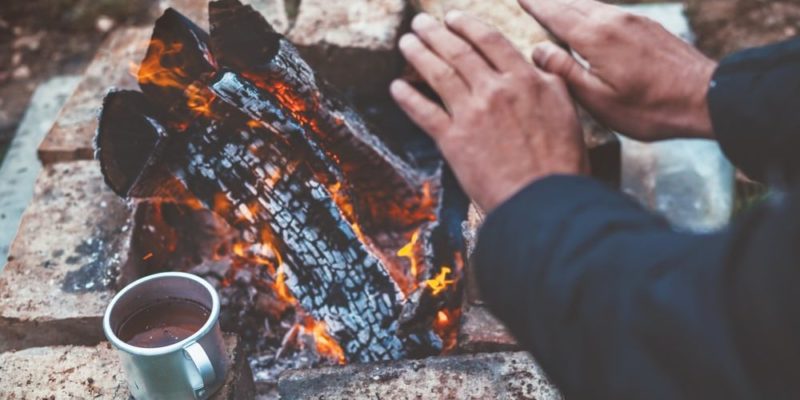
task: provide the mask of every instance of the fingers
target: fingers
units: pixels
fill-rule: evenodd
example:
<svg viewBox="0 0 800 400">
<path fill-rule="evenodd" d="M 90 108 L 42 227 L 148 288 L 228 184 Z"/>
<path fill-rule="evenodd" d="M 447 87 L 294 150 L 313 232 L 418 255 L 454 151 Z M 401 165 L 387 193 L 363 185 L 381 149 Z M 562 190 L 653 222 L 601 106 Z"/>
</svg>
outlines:
<svg viewBox="0 0 800 400">
<path fill-rule="evenodd" d="M 521 54 L 502 34 L 495 29 L 485 24 L 476 18 L 459 11 L 453 11 L 447 14 L 445 20 L 449 28 L 464 39 L 481 52 L 486 59 L 497 69 L 501 71 L 513 71 L 530 67 Z"/>
<path fill-rule="evenodd" d="M 520 5 L 542 25 L 555 36 L 580 52 L 588 45 L 586 38 L 592 38 L 591 26 L 587 23 L 593 15 L 596 19 L 598 15 L 605 14 L 617 8 L 592 0 L 519 0 Z"/>
<path fill-rule="evenodd" d="M 580 88 L 589 86 L 591 78 L 591 74 L 576 61 L 566 50 L 551 42 L 544 42 L 539 44 L 534 48 L 532 56 L 533 60 L 538 67 L 545 71 L 558 76 L 565 80 L 571 86 Z"/>
<path fill-rule="evenodd" d="M 454 67 L 467 82 L 472 87 L 489 73 L 493 72 L 491 68 L 478 52 L 474 48 L 429 15 L 422 13 L 413 19 L 412 28 L 422 40 L 435 52 L 449 64 Z"/>
<path fill-rule="evenodd" d="M 390 87 L 390 91 L 393 97 L 398 104 L 418 126 L 427 132 L 430 136 L 436 140 L 442 136 L 448 128 L 450 124 L 450 116 L 438 105 L 420 93 L 406 82 L 402 80 L 395 80 Z"/>
<path fill-rule="evenodd" d="M 434 53 L 413 34 L 406 34 L 401 39 L 399 43 L 400 50 L 408 61 L 420 74 L 425 80 L 439 95 L 447 105 L 452 104 L 454 100 L 458 99 L 468 94 L 468 89 L 465 82 L 458 74 L 455 69 L 450 66 Z"/>
</svg>

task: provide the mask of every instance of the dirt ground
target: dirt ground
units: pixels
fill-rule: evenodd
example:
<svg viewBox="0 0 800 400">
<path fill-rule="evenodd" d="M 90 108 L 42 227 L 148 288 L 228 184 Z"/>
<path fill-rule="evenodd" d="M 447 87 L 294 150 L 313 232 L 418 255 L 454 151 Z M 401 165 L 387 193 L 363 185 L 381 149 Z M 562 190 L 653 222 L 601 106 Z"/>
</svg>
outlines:
<svg viewBox="0 0 800 400">
<path fill-rule="evenodd" d="M 110 31 L 121 25 L 145 23 L 153 18 L 154 9 L 152 0 L 2 0 L 0 4 L 0 160 L 28 104 L 31 95 L 39 83 L 52 76 L 64 74 L 81 74 L 100 43 Z"/>
<path fill-rule="evenodd" d="M 77 74 L 83 71 L 100 43 L 110 31 L 124 25 L 149 23 L 155 18 L 153 0 L 2 0 L 0 4 L 0 160 L 24 112 L 33 91 L 40 82 L 52 76 L 62 74 Z M 707 54 L 716 58 L 742 48 L 768 43 L 796 35 L 800 20 L 800 0 L 686 0 L 688 14 L 698 40 L 698 47 Z M 653 0 L 620 0 L 616 3 L 631 3 L 654 2 Z"/>
</svg>

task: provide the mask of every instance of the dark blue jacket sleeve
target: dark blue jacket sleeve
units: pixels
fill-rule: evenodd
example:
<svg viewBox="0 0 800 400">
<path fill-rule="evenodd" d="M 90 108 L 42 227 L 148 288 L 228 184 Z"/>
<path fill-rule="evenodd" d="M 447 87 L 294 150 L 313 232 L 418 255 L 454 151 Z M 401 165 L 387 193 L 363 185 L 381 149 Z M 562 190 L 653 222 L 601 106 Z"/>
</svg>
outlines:
<svg viewBox="0 0 800 400">
<path fill-rule="evenodd" d="M 726 155 L 751 178 L 762 180 L 777 178 L 781 180 L 792 180 L 800 165 L 800 158 L 796 154 L 800 146 L 800 38 L 790 40 L 769 46 L 747 50 L 728 57 L 721 62 L 713 77 L 708 99 L 714 130 Z"/>
<path fill-rule="evenodd" d="M 800 193 L 796 188 L 740 220 L 725 231 L 706 235 L 679 233 L 622 194 L 586 177 L 554 176 L 533 183 L 489 215 L 479 235 L 474 263 L 484 299 L 560 388 L 567 399 L 787 399 L 800 397 L 800 303 Z M 789 52 L 780 56 L 756 52 L 724 61 L 715 77 L 716 83 L 709 96 L 717 136 L 731 158 L 749 172 L 764 173 L 771 164 L 790 171 L 794 162 L 783 147 L 795 143 L 793 127 L 800 125 L 800 110 L 789 112 L 782 102 L 798 103 L 800 91 L 760 87 L 758 82 L 776 82 L 776 75 L 787 75 L 785 64 L 794 64 L 792 86 L 800 79 L 800 55 L 794 42 L 771 52 Z M 744 113 L 748 105 L 756 105 L 764 115 Z M 727 65 L 752 65 L 749 73 Z M 729 78 L 727 71 L 750 83 Z M 737 86 L 754 93 L 740 93 Z M 774 59 L 762 65 L 760 59 Z"/>
</svg>

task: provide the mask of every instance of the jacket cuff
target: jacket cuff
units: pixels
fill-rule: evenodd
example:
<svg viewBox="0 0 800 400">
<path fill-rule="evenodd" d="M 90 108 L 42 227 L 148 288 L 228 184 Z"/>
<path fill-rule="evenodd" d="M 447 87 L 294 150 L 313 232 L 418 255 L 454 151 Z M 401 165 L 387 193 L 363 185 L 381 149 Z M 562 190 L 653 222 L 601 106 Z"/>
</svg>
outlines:
<svg viewBox="0 0 800 400">
<path fill-rule="evenodd" d="M 800 39 L 794 39 L 772 45 L 743 51 L 729 56 L 722 60 L 713 76 L 707 98 L 713 129 L 723 151 L 734 164 L 752 178 L 762 180 L 774 173 L 786 176 L 798 167 L 794 152 L 800 142 L 797 132 L 797 90 L 800 85 L 800 76 L 797 72 L 800 65 Z"/>
</svg>

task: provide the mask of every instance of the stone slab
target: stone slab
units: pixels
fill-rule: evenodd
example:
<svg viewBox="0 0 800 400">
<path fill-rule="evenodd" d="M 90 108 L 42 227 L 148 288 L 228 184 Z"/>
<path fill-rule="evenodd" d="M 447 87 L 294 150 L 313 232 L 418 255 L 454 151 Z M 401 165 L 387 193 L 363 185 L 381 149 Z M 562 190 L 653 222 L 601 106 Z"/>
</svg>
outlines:
<svg viewBox="0 0 800 400">
<path fill-rule="evenodd" d="M 676 229 L 702 233 L 724 228 L 730 220 L 734 203 L 734 168 L 726 158 L 716 142 L 708 140 L 694 140 L 682 139 L 645 143 L 622 137 L 621 178 L 622 190 L 634 197 L 645 207 L 665 217 Z M 629 11 L 648 17 L 660 23 L 666 30 L 692 44 L 694 36 L 685 14 L 683 3 L 629 4 L 623 7 Z"/>
<path fill-rule="evenodd" d="M 0 355 L 0 399 L 101 399 L 128 400 L 130 396 L 124 374 L 117 353 L 109 343 L 105 342 L 93 347 L 83 346 L 61 346 L 32 348 L 16 352 L 7 352 Z M 254 398 L 252 375 L 241 348 L 241 343 L 235 335 L 225 335 L 225 344 L 233 367 L 228 375 L 224 386 L 211 398 L 215 400 L 244 400 Z"/>
<path fill-rule="evenodd" d="M 208 0 L 159 0 L 158 4 L 159 14 L 168 8 L 172 8 L 178 11 L 187 17 L 203 29 L 209 31 L 208 10 Z M 250 5 L 256 10 L 263 14 L 277 32 L 283 33 L 288 29 L 289 23 L 284 0 L 239 0 L 246 5 Z"/>
<path fill-rule="evenodd" d="M 43 164 L 76 160 L 87 160 L 93 158 L 93 140 L 97 125 L 97 120 L 103 97 L 111 88 L 124 89 L 138 89 L 133 73 L 144 55 L 152 32 L 152 26 L 123 28 L 113 31 L 101 45 L 94 58 L 86 70 L 75 92 L 67 101 L 55 124 L 39 147 L 39 157 Z M 208 19 L 207 0 L 159 0 L 157 9 L 162 12 L 171 6 L 188 17 L 203 28 L 208 30 Z"/>
<path fill-rule="evenodd" d="M 51 79 L 40 85 L 33 94 L 27 110 L 12 141 L 7 154 L 0 167 L 0 260 L 6 259 L 10 244 L 16 234 L 21 217 L 32 197 L 35 180 L 42 168 L 36 156 L 36 148 L 53 124 L 57 115 L 67 98 L 74 90 L 79 80 L 78 76 L 59 76 Z M 0 272 L 5 262 L 1 261 Z"/>
<path fill-rule="evenodd" d="M 491 1 L 479 0 L 411 0 L 414 7 L 419 11 L 428 13 L 440 19 L 448 12 L 452 10 L 458 10 L 467 12 L 480 18 L 486 22 L 494 26 L 509 39 L 526 58 L 530 59 L 533 48 L 537 43 L 548 40 L 549 34 L 534 19 L 523 10 L 516 0 L 495 0 Z"/>
<path fill-rule="evenodd" d="M 358 96 L 385 95 L 390 81 L 400 75 L 403 65 L 403 60 L 397 48 L 397 42 L 409 15 L 405 0 L 358 0 L 340 1 L 318 0 L 304 0 L 299 3 L 299 9 L 287 36 L 292 42 L 296 44 L 304 57 L 326 80 L 341 91 L 350 92 Z"/>
<path fill-rule="evenodd" d="M 311 399 L 341 400 L 358 399 L 403 400 L 410 399 L 425 399 L 429 400 L 446 399 L 481 400 L 485 399 L 504 400 L 552 400 L 561 399 L 560 394 L 548 381 L 540 369 L 525 352 L 516 352 L 428 358 L 428 359 L 375 364 L 366 364 L 293 371 L 284 374 L 277 384 L 282 400 Z"/>
<path fill-rule="evenodd" d="M 113 32 L 101 46 L 92 62 L 87 69 L 82 80 L 73 94 L 67 101 L 52 128 L 39 147 L 38 154 L 43 164 L 82 159 L 91 159 L 93 155 L 93 139 L 97 124 L 97 119 L 103 98 L 110 88 L 129 89 L 136 88 L 136 82 L 131 73 L 131 67 L 142 59 L 151 34 L 151 28 L 125 28 Z"/>
<path fill-rule="evenodd" d="M 484 306 L 465 305 L 462 311 L 461 325 L 459 329 L 458 340 L 458 351 L 462 353 L 470 353 L 512 351 L 520 350 L 520 347 L 515 339 L 501 322 L 491 314 L 489 310 Z"/>
<path fill-rule="evenodd" d="M 93 161 L 78 161 L 45 166 L 36 183 L 33 200 L 23 215 L 18 234 L 11 245 L 7 265 L 0 275 L 0 351 L 29 347 L 68 344 L 88 345 L 97 343 L 103 339 L 100 322 L 104 309 L 114 292 L 115 278 L 119 268 L 123 268 L 127 258 L 129 242 L 129 209 L 104 183 L 97 163 Z"/>
</svg>

